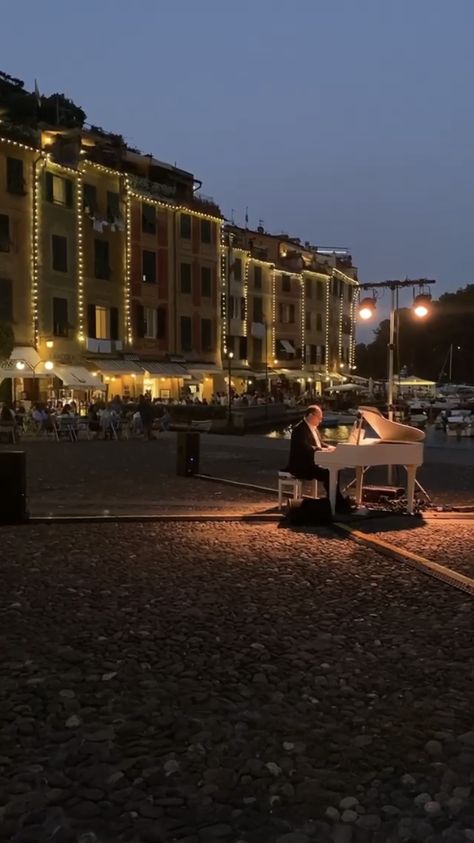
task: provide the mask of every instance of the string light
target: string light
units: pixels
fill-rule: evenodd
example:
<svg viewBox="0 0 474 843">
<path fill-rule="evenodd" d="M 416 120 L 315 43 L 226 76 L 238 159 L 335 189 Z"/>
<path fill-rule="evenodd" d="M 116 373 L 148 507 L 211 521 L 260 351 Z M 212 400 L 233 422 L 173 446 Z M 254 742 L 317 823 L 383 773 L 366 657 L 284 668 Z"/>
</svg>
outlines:
<svg viewBox="0 0 474 843">
<path fill-rule="evenodd" d="M 39 153 L 41 151 L 37 147 L 33 147 L 14 140 L 8 138 L 0 135 L 0 142 L 3 143 L 8 144 L 14 147 L 27 151 L 35 153 Z"/>
<path fill-rule="evenodd" d="M 340 365 L 343 360 L 342 354 L 343 352 L 343 334 L 342 330 L 343 326 L 343 283 L 340 283 L 339 308 L 338 340 L 338 361 Z"/>
<path fill-rule="evenodd" d="M 39 275 L 40 253 L 40 235 L 41 231 L 40 212 L 41 204 L 40 200 L 41 180 L 41 175 L 44 165 L 44 160 L 41 156 L 41 159 L 34 162 L 33 167 L 33 184 L 32 207 L 32 225 L 33 239 L 31 257 L 31 296 L 33 331 L 33 342 L 36 349 L 39 341 Z"/>
<path fill-rule="evenodd" d="M 272 352 L 271 350 L 272 360 L 276 357 L 276 273 L 274 265 L 272 271 L 272 314 L 272 331 L 271 335 L 272 339 L 271 344 Z"/>
<path fill-rule="evenodd" d="M 130 189 L 130 182 L 126 175 L 124 180 L 125 202 L 125 240 L 124 261 L 125 265 L 124 282 L 124 317 L 125 335 L 128 345 L 132 347 L 133 341 L 133 333 L 131 315 L 131 271 L 132 249 L 131 200 L 132 193 Z"/>
<path fill-rule="evenodd" d="M 137 192 L 130 189 L 130 196 L 144 202 L 158 206 L 170 209 L 176 212 L 182 212 L 201 219 L 205 219 L 222 224 L 222 218 L 192 209 L 185 205 L 178 205 L 171 203 L 162 201 Z M 116 175 L 121 175 L 118 171 Z"/>
<path fill-rule="evenodd" d="M 225 234 L 224 227 L 221 225 L 221 234 L 220 241 L 221 245 L 220 268 L 221 309 L 222 329 L 222 344 L 223 354 L 227 355 L 227 291 L 226 287 L 227 269 L 227 255 L 225 243 Z"/>
<path fill-rule="evenodd" d="M 326 276 L 326 307 L 325 330 L 325 339 L 326 345 L 325 364 L 326 374 L 329 375 L 329 325 L 330 303 L 330 276 Z"/>
<path fill-rule="evenodd" d="M 84 296 L 84 259 L 83 236 L 83 181 L 82 174 L 79 170 L 76 176 L 76 228 L 77 250 L 77 284 L 78 329 L 78 339 L 80 343 L 85 343 Z"/>
<path fill-rule="evenodd" d="M 244 293 L 244 326 L 243 324 L 244 336 L 247 337 L 248 335 L 248 296 L 249 278 L 249 274 L 250 252 L 246 252 L 243 257 L 244 271 L 243 289 Z"/>
<path fill-rule="evenodd" d="M 302 275 L 300 275 L 301 301 L 301 357 L 301 369 L 304 370 L 305 366 L 305 360 L 306 356 L 305 351 L 305 293 L 304 280 Z"/>
</svg>

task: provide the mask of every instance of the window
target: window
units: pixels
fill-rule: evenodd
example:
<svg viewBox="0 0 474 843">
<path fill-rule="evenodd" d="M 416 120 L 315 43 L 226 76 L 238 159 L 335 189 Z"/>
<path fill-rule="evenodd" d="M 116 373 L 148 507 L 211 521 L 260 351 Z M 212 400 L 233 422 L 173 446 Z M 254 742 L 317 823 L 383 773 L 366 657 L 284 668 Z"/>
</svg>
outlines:
<svg viewBox="0 0 474 843">
<path fill-rule="evenodd" d="M 263 299 L 260 297 L 254 297 L 253 302 L 253 321 L 259 323 L 263 323 Z"/>
<path fill-rule="evenodd" d="M 312 288 L 311 279 L 307 278 L 304 281 L 304 288 L 305 298 L 309 300 L 312 296 Z"/>
<path fill-rule="evenodd" d="M 348 285 L 347 288 L 347 297 L 348 303 L 351 303 L 353 299 L 353 287 L 350 285 Z"/>
<path fill-rule="evenodd" d="M 53 335 L 59 337 L 68 337 L 68 303 L 67 299 L 53 297 L 52 303 L 53 307 Z"/>
<path fill-rule="evenodd" d="M 156 283 L 156 253 L 152 251 L 143 250 L 142 255 L 142 279 L 144 283 Z"/>
<path fill-rule="evenodd" d="M 323 300 L 324 296 L 324 290 L 323 283 L 325 282 L 320 282 L 318 281 L 316 285 L 316 298 L 319 300 Z"/>
<path fill-rule="evenodd" d="M 201 319 L 201 349 L 205 352 L 209 352 L 213 350 L 212 337 L 212 323 L 211 319 Z"/>
<path fill-rule="evenodd" d="M 259 290 L 262 289 L 262 267 L 258 265 L 254 265 L 254 288 Z"/>
<path fill-rule="evenodd" d="M 180 218 L 180 235 L 182 238 L 189 239 L 191 238 L 191 216 L 188 214 L 181 213 Z"/>
<path fill-rule="evenodd" d="M 239 281 L 243 280 L 242 279 L 242 262 L 241 258 L 236 258 L 233 265 L 233 274 L 234 280 Z"/>
<path fill-rule="evenodd" d="M 143 312 L 144 326 L 144 337 L 147 338 L 152 339 L 156 338 L 157 328 L 157 311 L 153 308 L 145 307 Z"/>
<path fill-rule="evenodd" d="M 201 232 L 201 243 L 211 244 L 211 222 L 208 220 L 201 220 L 200 230 Z"/>
<path fill-rule="evenodd" d="M 181 263 L 180 274 L 181 288 L 181 293 L 186 294 L 191 294 L 191 264 L 187 263 Z"/>
<path fill-rule="evenodd" d="M 83 188 L 83 208 L 87 213 L 94 214 L 97 209 L 97 189 L 95 185 L 84 183 Z"/>
<path fill-rule="evenodd" d="M 13 308 L 12 285 L 12 281 L 5 279 L 0 279 L 0 321 L 11 322 L 13 319 Z"/>
<path fill-rule="evenodd" d="M 314 365 L 317 361 L 317 346 L 315 345 L 308 345 L 306 348 L 307 357 L 309 351 L 309 363 Z"/>
<path fill-rule="evenodd" d="M 318 363 L 325 364 L 326 360 L 326 349 L 325 345 L 318 345 L 317 348 L 316 362 Z"/>
<path fill-rule="evenodd" d="M 94 276 L 99 279 L 108 280 L 110 277 L 111 272 L 109 264 L 109 245 L 108 241 L 104 240 L 95 239 L 94 244 Z"/>
<path fill-rule="evenodd" d="M 156 335 L 158 339 L 166 339 L 167 317 L 167 312 L 165 307 L 159 307 L 157 310 L 157 331 Z"/>
<path fill-rule="evenodd" d="M 212 293 L 211 274 L 211 267 L 201 267 L 201 294 L 203 297 L 210 298 Z"/>
<path fill-rule="evenodd" d="M 156 213 L 155 206 L 147 203 L 142 203 L 142 232 L 150 234 L 156 234 Z"/>
<path fill-rule="evenodd" d="M 191 317 L 186 316 L 182 316 L 180 320 L 181 346 L 182 351 L 192 351 L 192 324 Z"/>
<path fill-rule="evenodd" d="M 67 237 L 52 234 L 52 266 L 53 270 L 61 272 L 67 272 L 68 267 L 67 264 Z"/>
<path fill-rule="evenodd" d="M 243 337 L 239 337 L 239 359 L 242 360 L 246 360 L 247 358 L 247 338 L 248 337 L 244 336 Z"/>
<path fill-rule="evenodd" d="M 118 193 L 111 191 L 107 191 L 107 218 L 109 222 L 113 222 L 120 219 L 120 198 Z"/>
<path fill-rule="evenodd" d="M 342 317 L 342 321 L 341 330 L 343 334 L 350 334 L 351 332 L 351 320 L 349 316 L 347 315 L 343 315 Z"/>
<path fill-rule="evenodd" d="M 24 176 L 23 173 L 23 161 L 17 158 L 7 157 L 6 161 L 7 163 L 7 191 L 12 194 L 21 195 L 26 195 Z"/>
<path fill-rule="evenodd" d="M 73 186 L 71 180 L 58 176 L 54 175 L 50 172 L 45 172 L 45 188 L 47 201 L 55 204 L 62 205 L 66 207 L 72 207 L 73 201 Z"/>
<path fill-rule="evenodd" d="M 109 339 L 109 322 L 110 320 L 108 308 L 100 306 L 95 306 L 95 335 L 97 339 Z"/>
<path fill-rule="evenodd" d="M 316 329 L 317 331 L 321 331 L 322 329 L 322 317 L 321 313 L 317 313 L 316 316 Z"/>
<path fill-rule="evenodd" d="M 311 312 L 309 311 L 307 311 L 305 315 L 305 329 L 310 330 L 311 330 L 311 321 L 312 323 L 311 316 Z"/>
<path fill-rule="evenodd" d="M 295 319 L 295 305 L 290 304 L 279 303 L 278 316 L 279 314 L 279 322 L 287 324 L 294 323 Z"/>
<path fill-rule="evenodd" d="M 10 243 L 9 220 L 9 216 L 4 214 L 0 214 L 0 252 L 10 252 Z"/>
<path fill-rule="evenodd" d="M 244 321 L 246 317 L 246 302 L 244 297 L 240 297 L 240 321 Z"/>
<path fill-rule="evenodd" d="M 291 277 L 288 275 L 282 275 L 282 291 L 286 292 L 290 292 L 291 290 Z"/>
</svg>

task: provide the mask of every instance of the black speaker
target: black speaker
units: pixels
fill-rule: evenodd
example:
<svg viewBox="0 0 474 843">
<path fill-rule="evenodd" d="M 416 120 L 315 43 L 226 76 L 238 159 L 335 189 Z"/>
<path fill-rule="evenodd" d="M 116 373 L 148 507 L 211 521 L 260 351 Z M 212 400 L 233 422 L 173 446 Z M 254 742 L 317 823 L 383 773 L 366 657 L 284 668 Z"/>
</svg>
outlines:
<svg viewBox="0 0 474 843">
<path fill-rule="evenodd" d="M 197 432 L 181 431 L 177 433 L 177 474 L 181 476 L 190 476 L 199 472 L 200 444 L 200 434 Z"/>
<path fill-rule="evenodd" d="M 1 451 L 0 456 L 0 523 L 7 524 L 14 524 L 26 522 L 28 518 L 26 496 L 26 464 L 25 451 Z"/>
</svg>

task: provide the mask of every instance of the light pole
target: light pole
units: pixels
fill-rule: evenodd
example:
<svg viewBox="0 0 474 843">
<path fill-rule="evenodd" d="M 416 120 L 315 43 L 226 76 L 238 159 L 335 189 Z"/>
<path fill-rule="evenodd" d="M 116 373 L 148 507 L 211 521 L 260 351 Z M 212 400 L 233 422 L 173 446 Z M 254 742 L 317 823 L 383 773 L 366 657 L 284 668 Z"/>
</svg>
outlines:
<svg viewBox="0 0 474 843">
<path fill-rule="evenodd" d="M 388 358 L 387 399 L 388 418 L 393 421 L 394 391 L 394 359 L 395 337 L 395 315 L 397 311 L 398 297 L 398 289 L 407 287 L 418 288 L 419 292 L 414 296 L 413 307 L 414 313 L 420 320 L 428 316 L 431 297 L 423 291 L 424 287 L 436 283 L 433 279 L 406 279 L 404 280 L 389 280 L 381 282 L 359 284 L 360 289 L 373 291 L 372 297 L 367 297 L 360 302 L 358 310 L 360 316 L 364 321 L 368 321 L 375 315 L 376 307 L 376 288 L 390 289 L 391 300 L 389 326 Z"/>
<path fill-rule="evenodd" d="M 382 282 L 361 284 L 360 289 L 372 290 L 372 296 L 362 300 L 359 305 L 358 311 L 361 318 L 366 321 L 374 316 L 376 309 L 376 288 L 390 289 L 391 299 L 389 326 L 387 401 L 388 418 L 392 422 L 394 414 L 394 359 L 395 337 L 395 315 L 398 308 L 398 292 L 400 288 L 410 287 L 414 288 L 418 287 L 418 296 L 414 291 L 413 311 L 417 318 L 423 319 L 428 315 L 431 297 L 423 292 L 425 286 L 436 283 L 431 279 L 418 279 L 414 280 L 407 279 L 403 280 L 390 280 Z M 388 465 L 388 482 L 391 486 L 393 482 L 393 467 Z"/>
<path fill-rule="evenodd" d="M 230 427 L 232 420 L 232 396 L 231 375 L 232 359 L 234 355 L 232 351 L 228 351 L 227 355 L 228 359 L 228 424 Z"/>
</svg>

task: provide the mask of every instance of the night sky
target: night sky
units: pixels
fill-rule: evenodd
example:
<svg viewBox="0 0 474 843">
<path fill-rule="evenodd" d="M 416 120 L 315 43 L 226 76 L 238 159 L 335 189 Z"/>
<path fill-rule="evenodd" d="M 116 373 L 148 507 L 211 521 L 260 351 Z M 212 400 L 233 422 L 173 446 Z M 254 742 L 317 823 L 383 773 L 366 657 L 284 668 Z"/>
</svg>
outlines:
<svg viewBox="0 0 474 843">
<path fill-rule="evenodd" d="M 215 197 L 226 216 L 243 225 L 247 206 L 251 228 L 261 221 L 272 232 L 284 231 L 320 246 L 345 246 L 351 249 L 362 281 L 424 276 L 438 279 L 435 296 L 473 281 L 474 163 L 472 81 L 474 77 L 474 0 L 292 0 L 239 0 L 137 0 L 134 4 L 121 0 L 20 2 L 5 7 L 0 34 L 0 69 L 21 78 L 31 90 L 36 77 L 42 94 L 63 91 L 87 112 L 88 121 L 122 134 L 129 143 L 192 172 L 203 181 L 203 193 Z"/>
</svg>

